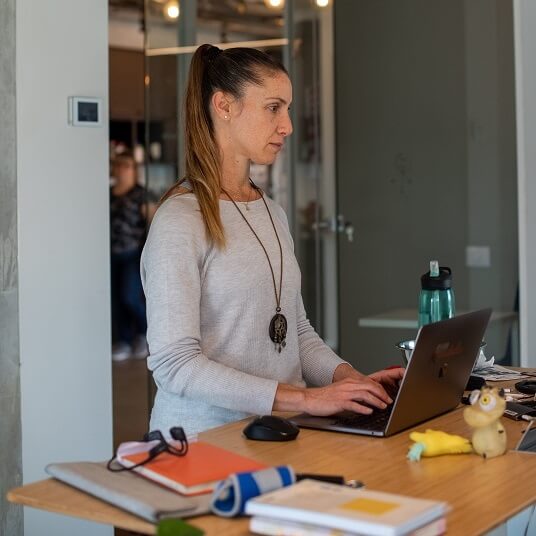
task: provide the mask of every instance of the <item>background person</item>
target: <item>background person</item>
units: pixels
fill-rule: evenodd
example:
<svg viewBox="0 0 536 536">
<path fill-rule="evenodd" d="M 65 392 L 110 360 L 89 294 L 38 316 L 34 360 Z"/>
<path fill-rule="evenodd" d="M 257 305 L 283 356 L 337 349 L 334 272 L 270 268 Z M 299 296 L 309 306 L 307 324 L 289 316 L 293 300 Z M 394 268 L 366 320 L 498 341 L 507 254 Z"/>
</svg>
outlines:
<svg viewBox="0 0 536 536">
<path fill-rule="evenodd" d="M 111 266 L 112 318 L 116 334 L 116 341 L 112 347 L 112 357 L 116 362 L 132 357 L 145 358 L 148 354 L 146 335 L 147 328 L 145 303 L 139 270 L 140 257 L 146 234 L 147 218 L 147 210 L 144 188 L 138 184 L 137 165 L 131 153 L 127 152 L 116 155 L 111 166 L 114 183 L 110 191 Z"/>
</svg>

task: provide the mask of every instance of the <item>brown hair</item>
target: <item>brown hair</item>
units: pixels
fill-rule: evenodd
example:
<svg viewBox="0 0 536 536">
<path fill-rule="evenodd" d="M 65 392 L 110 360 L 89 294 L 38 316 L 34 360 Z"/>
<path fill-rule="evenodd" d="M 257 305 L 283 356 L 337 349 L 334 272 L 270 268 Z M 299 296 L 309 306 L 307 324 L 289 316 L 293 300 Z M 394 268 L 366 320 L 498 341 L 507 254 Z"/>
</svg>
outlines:
<svg viewBox="0 0 536 536">
<path fill-rule="evenodd" d="M 211 96 L 217 91 L 223 91 L 238 99 L 242 98 L 246 84 L 263 85 L 262 71 L 276 72 L 281 71 L 288 74 L 285 68 L 281 63 L 264 52 L 255 49 L 239 47 L 222 50 L 207 43 L 199 47 L 194 54 L 191 62 L 184 106 L 185 126 L 185 177 L 173 185 L 163 196 L 160 203 L 179 192 L 181 184 L 187 179 L 198 201 L 205 225 L 208 238 L 219 247 L 225 247 L 225 237 L 219 209 L 219 197 L 221 193 L 221 163 L 219 149 L 215 140 L 213 123 L 210 112 Z"/>
</svg>

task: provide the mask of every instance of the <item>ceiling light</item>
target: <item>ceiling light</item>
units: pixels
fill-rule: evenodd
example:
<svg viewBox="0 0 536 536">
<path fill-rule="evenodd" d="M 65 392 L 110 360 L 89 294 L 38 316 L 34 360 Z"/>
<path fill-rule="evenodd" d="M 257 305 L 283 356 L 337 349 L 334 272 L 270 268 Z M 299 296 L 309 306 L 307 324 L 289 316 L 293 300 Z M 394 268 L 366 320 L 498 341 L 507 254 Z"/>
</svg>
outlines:
<svg viewBox="0 0 536 536">
<path fill-rule="evenodd" d="M 284 7 L 285 1 L 283 0 L 264 0 L 265 6 L 271 9 L 281 9 Z"/>
<path fill-rule="evenodd" d="M 330 0 L 315 0 L 317 6 L 323 8 L 323 7 L 327 7 L 330 3 Z"/>
<path fill-rule="evenodd" d="M 178 18 L 180 13 L 180 11 L 179 4 L 177 0 L 169 0 L 165 5 L 163 9 L 164 15 L 166 19 L 170 20 L 174 20 Z"/>
</svg>

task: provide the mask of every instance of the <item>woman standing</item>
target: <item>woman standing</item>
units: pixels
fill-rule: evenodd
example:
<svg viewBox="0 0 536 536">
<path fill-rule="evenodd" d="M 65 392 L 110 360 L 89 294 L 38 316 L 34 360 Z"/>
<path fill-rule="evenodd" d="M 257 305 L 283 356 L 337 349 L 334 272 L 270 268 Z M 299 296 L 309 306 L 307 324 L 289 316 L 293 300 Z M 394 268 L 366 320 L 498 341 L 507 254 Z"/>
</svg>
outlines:
<svg viewBox="0 0 536 536">
<path fill-rule="evenodd" d="M 285 68 L 266 54 L 255 49 L 235 48 L 223 51 L 211 45 L 200 46 L 192 58 L 186 98 L 186 178 L 168 190 L 154 218 L 142 256 L 142 278 L 147 301 L 149 364 L 158 388 L 151 418 L 151 429 L 182 425 L 189 435 L 252 414 L 270 414 L 273 410 L 302 411 L 317 415 L 328 415 L 344 409 L 367 414 L 392 402 L 382 384 L 396 384 L 403 375 L 401 368 L 363 376 L 334 353 L 313 330 L 305 314 L 300 289 L 300 271 L 293 252 L 293 245 L 284 211 L 249 180 L 249 163 L 272 164 L 292 130 L 289 112 L 293 90 Z"/>
</svg>

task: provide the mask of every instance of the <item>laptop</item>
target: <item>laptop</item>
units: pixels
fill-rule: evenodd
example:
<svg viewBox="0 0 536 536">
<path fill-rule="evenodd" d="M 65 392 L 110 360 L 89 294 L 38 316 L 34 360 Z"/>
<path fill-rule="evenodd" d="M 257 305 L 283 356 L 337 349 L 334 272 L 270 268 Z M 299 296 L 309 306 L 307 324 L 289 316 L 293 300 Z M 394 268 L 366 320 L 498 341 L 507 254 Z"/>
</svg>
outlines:
<svg viewBox="0 0 536 536">
<path fill-rule="evenodd" d="M 536 427 L 535 425 L 536 419 L 530 420 L 528 425 L 519 442 L 514 450 L 519 451 L 534 453 L 536 453 Z"/>
<path fill-rule="evenodd" d="M 292 418 L 292 422 L 300 427 L 382 437 L 389 436 L 456 408 L 460 402 L 463 392 L 479 353 L 479 348 L 491 315 L 491 308 L 454 317 L 447 320 L 426 325 L 419 330 L 412 355 L 404 375 L 393 403 L 384 410 L 377 409 L 370 415 L 363 415 L 350 412 L 343 412 L 327 417 L 316 417 L 304 413 Z"/>
</svg>

